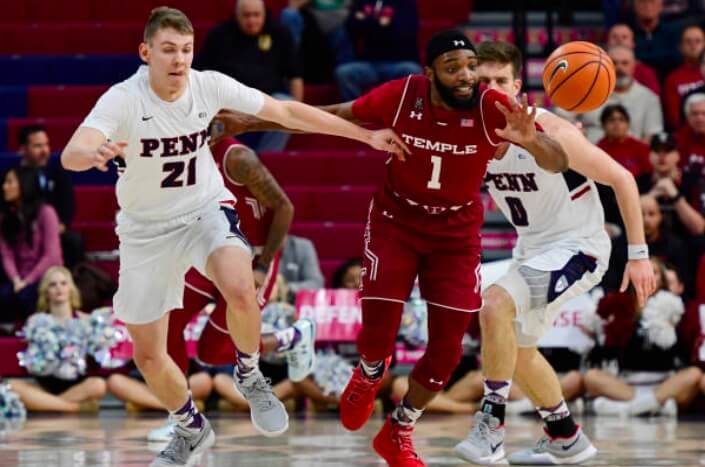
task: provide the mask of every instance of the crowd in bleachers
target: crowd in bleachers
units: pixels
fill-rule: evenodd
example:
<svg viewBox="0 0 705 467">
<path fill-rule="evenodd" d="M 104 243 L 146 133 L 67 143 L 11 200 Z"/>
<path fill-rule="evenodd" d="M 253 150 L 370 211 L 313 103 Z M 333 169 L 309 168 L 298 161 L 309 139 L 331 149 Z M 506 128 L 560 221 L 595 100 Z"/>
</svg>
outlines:
<svg viewBox="0 0 705 467">
<path fill-rule="evenodd" d="M 680 410 L 702 410 L 705 402 L 705 269 L 705 31 L 705 7 L 688 1 L 636 0 L 629 2 L 605 1 L 603 43 L 617 70 L 615 91 L 601 108 L 581 115 L 560 114 L 583 127 L 587 137 L 635 175 L 641 193 L 645 231 L 660 289 L 641 309 L 631 291 L 619 292 L 626 256 L 624 225 L 611 189 L 601 188 L 608 230 L 615 246 L 603 284 L 601 297 L 582 302 L 577 328 L 594 344 L 585 349 L 548 346 L 544 352 L 562 375 L 564 397 L 582 411 L 584 396 L 590 396 L 596 413 L 630 415 L 649 413 L 673 414 Z M 27 376 L 14 359 L 14 351 L 22 347 L 13 336 L 33 313 L 49 313 L 59 321 L 86 318 L 78 313 L 109 303 L 118 267 L 114 221 L 117 208 L 112 186 L 116 173 L 67 174 L 55 156 L 103 91 L 135 71 L 138 61 L 135 54 L 143 22 L 154 2 L 132 0 L 95 7 L 91 0 L 52 1 L 50 8 L 31 8 L 32 2 L 12 1 L 0 20 L 1 105 L 0 156 L 3 186 L 0 214 L 0 324 L 2 355 L 0 377 Z M 422 43 L 432 31 L 465 24 L 472 2 L 448 0 L 274 0 L 204 0 L 196 7 L 185 1 L 171 1 L 194 20 L 198 53 L 193 67 L 220 71 L 275 97 L 324 104 L 353 99 L 377 84 L 423 70 Z M 245 134 L 241 140 L 255 149 L 296 206 L 295 221 L 285 243 L 279 271 L 277 313 L 293 314 L 298 291 L 328 287 L 354 290 L 360 286 L 362 236 L 369 198 L 383 175 L 385 157 L 349 141 L 319 135 Z M 35 384 L 13 378 L 12 384 L 30 409 L 60 411 L 92 410 L 107 391 L 137 411 L 162 407 L 130 367 L 114 373 L 90 364 L 88 372 L 71 380 L 39 376 Z M 428 407 L 430 411 L 472 413 L 482 396 L 478 322 L 468 330 L 466 355 L 445 392 Z M 337 393 L 322 390 L 315 378 L 292 384 L 281 356 L 272 355 L 265 362 L 277 395 L 294 407 L 305 397 L 319 410 L 336 406 Z M 190 382 L 194 399 L 212 402 L 218 393 L 221 408 L 244 409 L 246 404 L 224 377 L 231 369 L 192 368 Z M 400 361 L 383 394 L 390 400 L 406 392 L 405 361 Z M 508 411 L 523 412 L 533 410 L 525 395 L 513 386 Z M 487 232 L 484 245 L 505 245 L 506 235 Z M 400 346 L 410 349 L 424 345 L 401 332 Z M 335 345 L 336 351 L 354 358 L 349 345 Z M 411 310 L 409 319 L 423 322 L 422 313 Z M 408 307 L 419 306 L 413 296 Z"/>
</svg>

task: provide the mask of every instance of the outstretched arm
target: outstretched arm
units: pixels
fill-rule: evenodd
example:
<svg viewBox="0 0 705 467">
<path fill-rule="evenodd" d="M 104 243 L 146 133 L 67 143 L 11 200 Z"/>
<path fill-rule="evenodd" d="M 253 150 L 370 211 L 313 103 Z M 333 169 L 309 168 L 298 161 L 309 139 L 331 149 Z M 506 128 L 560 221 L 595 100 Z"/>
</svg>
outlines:
<svg viewBox="0 0 705 467">
<path fill-rule="evenodd" d="M 264 279 L 264 275 L 275 256 L 282 246 L 292 221 L 294 213 L 293 205 L 284 191 L 269 171 L 260 161 L 255 152 L 244 146 L 233 146 L 227 153 L 225 157 L 225 169 L 229 178 L 236 182 L 244 185 L 252 192 L 259 203 L 273 211 L 273 216 L 264 247 L 258 259 L 256 270 L 260 276 L 256 272 L 255 279 L 258 287 Z"/>
<path fill-rule="evenodd" d="M 621 290 L 625 291 L 631 280 L 636 290 L 639 303 L 643 306 L 647 298 L 655 289 L 655 281 L 648 257 L 648 250 L 645 239 L 639 194 L 635 180 L 631 174 L 601 149 L 589 142 L 575 126 L 548 111 L 539 116 L 539 122 L 550 136 L 556 139 L 570 155 L 570 168 L 599 183 L 609 186 L 614 190 L 619 208 L 625 224 L 630 253 L 629 260 L 625 269 Z"/>
<path fill-rule="evenodd" d="M 408 148 L 393 130 L 389 129 L 374 131 L 368 130 L 325 111 L 305 104 L 293 101 L 279 101 L 264 95 L 265 102 L 261 110 L 257 113 L 257 117 L 277 123 L 285 127 L 300 131 L 321 133 L 353 139 L 365 143 L 378 150 L 394 153 L 401 158 L 410 153 Z"/>
<path fill-rule="evenodd" d="M 263 119 L 257 116 L 229 110 L 221 110 L 216 117 L 216 121 L 222 123 L 222 133 L 226 135 L 237 135 L 248 132 L 261 131 L 281 131 L 295 133 L 301 132 L 300 131 L 288 128 L 278 123 Z M 352 101 L 343 103 L 324 106 L 319 107 L 320 109 L 337 116 L 345 120 L 356 123 L 360 122 L 353 116 L 352 107 Z"/>
</svg>

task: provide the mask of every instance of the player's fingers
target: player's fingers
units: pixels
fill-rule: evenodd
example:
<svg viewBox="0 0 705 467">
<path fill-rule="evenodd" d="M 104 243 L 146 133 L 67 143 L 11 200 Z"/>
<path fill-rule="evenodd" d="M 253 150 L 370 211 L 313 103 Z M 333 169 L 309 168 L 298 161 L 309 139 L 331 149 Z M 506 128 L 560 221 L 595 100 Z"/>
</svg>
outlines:
<svg viewBox="0 0 705 467">
<path fill-rule="evenodd" d="M 506 136 L 504 129 L 495 128 L 495 134 L 500 137 L 504 139 L 507 139 Z"/>
<path fill-rule="evenodd" d="M 511 113 L 503 104 L 498 101 L 496 101 L 495 104 L 496 108 L 506 117 L 508 117 Z"/>
<path fill-rule="evenodd" d="M 409 148 L 399 136 L 393 131 L 391 131 L 391 134 L 393 142 L 402 149 L 403 153 L 407 154 L 411 154 L 411 152 Z"/>
<path fill-rule="evenodd" d="M 527 110 L 529 109 L 528 97 L 527 93 L 523 93 L 522 96 L 521 100 L 521 104 L 522 110 L 526 111 Z"/>
</svg>

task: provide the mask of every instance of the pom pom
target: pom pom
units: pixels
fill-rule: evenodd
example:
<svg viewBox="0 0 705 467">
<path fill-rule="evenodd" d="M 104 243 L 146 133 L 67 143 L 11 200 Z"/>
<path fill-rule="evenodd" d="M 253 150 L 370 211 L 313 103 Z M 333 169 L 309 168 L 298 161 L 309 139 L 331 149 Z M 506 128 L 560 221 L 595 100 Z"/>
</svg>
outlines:
<svg viewBox="0 0 705 467">
<path fill-rule="evenodd" d="M 327 350 L 323 351 L 318 351 L 316 355 L 316 365 L 313 374 L 313 378 L 316 383 L 324 394 L 328 396 L 332 395 L 340 397 L 348 382 L 352 376 L 353 366 L 346 360 L 332 350 Z"/>
<path fill-rule="evenodd" d="M 647 337 L 651 343 L 663 349 L 671 348 L 676 343 L 677 339 L 675 328 L 684 312 L 684 306 L 681 298 L 667 291 L 659 291 L 649 298 L 643 310 L 641 322 L 646 331 Z"/>
<path fill-rule="evenodd" d="M 87 326 L 87 351 L 96 361 L 102 368 L 117 368 L 123 366 L 127 363 L 127 359 L 116 356 L 114 349 L 129 341 L 129 335 L 125 326 L 116 321 L 113 310 L 109 307 L 96 308 L 91 314 Z"/>
<path fill-rule="evenodd" d="M 26 350 L 17 353 L 20 366 L 25 367 L 29 374 L 40 376 L 48 376 L 53 374 L 60 366 L 59 356 L 60 348 L 60 339 L 56 332 L 56 324 L 53 318 L 47 314 L 40 313 L 30 316 L 20 334 L 28 343 Z"/>
<path fill-rule="evenodd" d="M 26 418 L 26 409 L 18 395 L 14 392 L 9 384 L 5 383 L 0 383 L 0 440 L 8 434 L 20 430 Z"/>
</svg>

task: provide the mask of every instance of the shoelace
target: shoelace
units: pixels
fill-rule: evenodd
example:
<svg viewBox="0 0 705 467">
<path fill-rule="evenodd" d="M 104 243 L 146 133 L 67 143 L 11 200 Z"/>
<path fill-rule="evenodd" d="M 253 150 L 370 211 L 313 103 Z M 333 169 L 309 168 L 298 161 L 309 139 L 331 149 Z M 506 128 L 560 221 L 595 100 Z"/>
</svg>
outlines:
<svg viewBox="0 0 705 467">
<path fill-rule="evenodd" d="M 353 385 L 350 392 L 351 397 L 349 399 L 353 402 L 361 400 L 361 396 L 366 394 L 376 385 L 379 380 L 371 380 L 363 373 L 362 369 L 358 367 L 357 371 L 361 374 L 359 378 L 353 378 Z"/>
<path fill-rule="evenodd" d="M 489 437 L 490 427 L 485 418 L 476 418 L 476 424 L 477 430 L 473 429 L 470 433 L 469 438 L 477 441 L 484 442 L 488 441 Z"/>
<path fill-rule="evenodd" d="M 399 428 L 394 429 L 393 436 L 394 440 L 398 446 L 400 451 L 410 457 L 418 458 L 418 456 L 414 449 L 412 437 L 412 430 L 399 427 Z"/>
<path fill-rule="evenodd" d="M 538 453 L 546 450 L 546 447 L 550 441 L 548 437 L 542 437 L 537 443 L 536 447 L 532 450 Z"/>
<path fill-rule="evenodd" d="M 189 450 L 189 443 L 186 437 L 175 431 L 168 445 L 161 451 L 160 456 L 176 463 L 179 462 L 183 463 L 185 459 L 182 459 L 183 454 Z"/>
<path fill-rule="evenodd" d="M 256 404 L 260 410 L 268 410 L 272 407 L 271 398 L 274 397 L 270 386 L 271 382 L 270 378 L 259 377 L 251 387 L 249 393 L 248 402 Z"/>
</svg>

